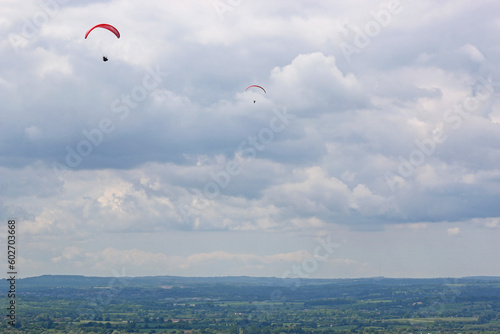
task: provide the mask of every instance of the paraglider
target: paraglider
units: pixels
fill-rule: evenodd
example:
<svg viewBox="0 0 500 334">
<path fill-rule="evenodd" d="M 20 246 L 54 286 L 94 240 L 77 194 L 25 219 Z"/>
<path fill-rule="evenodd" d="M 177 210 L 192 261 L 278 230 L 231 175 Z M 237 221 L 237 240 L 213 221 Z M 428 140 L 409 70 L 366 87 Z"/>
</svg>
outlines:
<svg viewBox="0 0 500 334">
<path fill-rule="evenodd" d="M 117 38 L 120 38 L 120 34 L 118 30 L 114 27 L 112 25 L 106 24 L 98 24 L 90 29 L 86 34 L 85 37 L 86 40 L 88 36 L 94 29 L 99 28 L 107 29 L 108 30 L 115 34 Z"/>
<path fill-rule="evenodd" d="M 88 39 L 87 38 L 92 31 L 97 28 L 102 28 L 108 30 L 114 34 L 117 38 L 120 38 L 120 32 L 113 26 L 109 24 L 99 24 L 89 29 L 91 30 L 88 30 L 85 36 L 85 39 Z M 108 61 L 108 58 L 105 56 L 103 56 L 103 60 L 104 62 Z"/>
<path fill-rule="evenodd" d="M 259 88 L 263 91 L 265 92 L 263 93 L 267 93 L 264 88 L 258 85 L 251 85 L 244 90 L 246 91 L 250 88 L 254 87 Z M 257 100 L 252 101 L 255 103 L 256 101 Z"/>
</svg>

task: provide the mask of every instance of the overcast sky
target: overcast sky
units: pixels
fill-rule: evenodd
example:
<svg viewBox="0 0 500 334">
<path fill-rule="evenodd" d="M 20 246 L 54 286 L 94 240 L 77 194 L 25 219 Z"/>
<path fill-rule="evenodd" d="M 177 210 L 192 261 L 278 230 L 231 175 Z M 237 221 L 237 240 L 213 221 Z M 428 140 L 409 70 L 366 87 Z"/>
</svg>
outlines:
<svg viewBox="0 0 500 334">
<path fill-rule="evenodd" d="M 452 277 L 500 274 L 500 67 L 500 4 L 496 1 L 322 1 L 274 0 L 142 1 L 0 0 L 0 159 L 1 219 L 17 219 L 18 272 L 24 277 L 46 274 L 118 275 L 251 276 L 340 278 L 349 277 Z M 113 24 L 121 33 L 119 40 L 108 30 L 96 29 L 84 40 L 85 32 L 98 23 Z M 1 242 L 8 240 L 6 223 L 0 233 Z"/>
</svg>

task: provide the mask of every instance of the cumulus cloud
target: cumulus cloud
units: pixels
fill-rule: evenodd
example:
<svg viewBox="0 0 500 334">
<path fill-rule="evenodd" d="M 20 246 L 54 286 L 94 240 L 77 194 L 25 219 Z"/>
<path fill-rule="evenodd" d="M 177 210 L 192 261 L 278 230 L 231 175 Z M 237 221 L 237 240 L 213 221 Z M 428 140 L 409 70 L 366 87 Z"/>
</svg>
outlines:
<svg viewBox="0 0 500 334">
<path fill-rule="evenodd" d="M 303 116 L 314 116 L 321 112 L 328 112 L 332 113 L 355 109 L 364 106 L 368 103 L 361 84 L 352 73 L 343 73 L 338 69 L 334 56 L 326 56 L 321 53 L 313 53 L 298 55 L 290 64 L 280 68 L 274 68 L 271 73 L 271 77 L 273 90 L 277 96 L 278 101 L 286 105 L 290 105 L 293 111 L 295 110 Z"/>
<path fill-rule="evenodd" d="M 78 264 L 74 271 L 102 274 L 111 263 L 125 267 L 127 261 L 149 272 L 159 273 L 147 260 L 191 274 L 226 272 L 231 265 L 246 274 L 281 275 L 293 259 L 301 261 L 313 251 L 300 243 L 342 227 L 346 242 L 345 253 L 329 262 L 345 275 L 378 275 L 375 255 L 369 258 L 349 246 L 349 239 L 361 249 L 374 235 L 390 244 L 407 237 L 408 248 L 420 249 L 420 256 L 408 254 L 422 273 L 441 273 L 438 265 L 425 269 L 417 260 L 426 260 L 425 234 L 459 236 L 448 241 L 485 239 L 485 245 L 496 247 L 487 231 L 498 227 L 500 121 L 498 47 L 489 39 L 499 17 L 495 2 L 400 2 L 400 8 L 360 52 L 347 59 L 339 46 L 344 42 L 353 43 L 353 33 L 375 20 L 374 13 L 387 9 L 388 3 L 375 4 L 362 0 L 351 3 L 304 3 L 285 0 L 240 2 L 222 14 L 209 3 L 175 3 L 156 1 L 144 5 L 130 0 L 94 1 L 81 4 L 58 2 L 58 8 L 42 8 L 45 3 L 1 4 L 0 32 L 2 122 L 0 126 L 1 216 L 22 220 L 27 238 L 45 252 L 29 251 L 25 261 L 41 272 L 45 262 L 55 272 L 74 259 Z M 91 41 L 83 38 L 90 25 L 108 21 L 121 29 L 121 39 L 97 33 Z M 391 258 L 391 274 L 406 276 L 401 270 L 420 275 L 391 252 L 380 249 L 372 252 Z M 150 238 L 151 234 L 172 235 L 169 245 L 159 241 L 120 248 L 121 239 Z M 216 243 L 179 244 L 180 236 L 195 238 L 210 232 Z M 264 86 L 268 93 L 258 95 L 244 90 L 252 83 Z M 334 269 L 322 268 L 315 275 L 336 276 Z M 430 249 L 445 253 L 434 238 Z M 196 266 L 204 261 L 213 261 L 214 267 Z M 239 244 L 253 243 L 254 248 L 238 249 Z M 94 240 L 96 233 L 107 239 L 101 244 Z M 111 59 L 106 64 L 100 59 L 105 51 Z M 53 245 L 55 235 L 66 241 Z"/>
<path fill-rule="evenodd" d="M 460 52 L 464 53 L 465 55 L 469 57 L 472 61 L 480 63 L 484 61 L 485 59 L 484 55 L 473 45 L 472 45 L 468 43 L 462 47 L 460 48 Z"/>
</svg>

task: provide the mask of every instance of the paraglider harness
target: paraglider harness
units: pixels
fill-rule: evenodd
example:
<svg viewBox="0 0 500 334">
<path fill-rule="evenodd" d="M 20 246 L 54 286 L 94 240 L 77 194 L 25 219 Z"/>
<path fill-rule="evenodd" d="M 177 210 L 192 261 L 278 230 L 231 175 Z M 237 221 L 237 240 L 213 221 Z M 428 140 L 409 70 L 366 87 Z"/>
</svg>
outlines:
<svg viewBox="0 0 500 334">
<path fill-rule="evenodd" d="M 108 58 L 105 56 L 103 56 L 103 61 L 106 62 L 108 61 Z"/>
</svg>

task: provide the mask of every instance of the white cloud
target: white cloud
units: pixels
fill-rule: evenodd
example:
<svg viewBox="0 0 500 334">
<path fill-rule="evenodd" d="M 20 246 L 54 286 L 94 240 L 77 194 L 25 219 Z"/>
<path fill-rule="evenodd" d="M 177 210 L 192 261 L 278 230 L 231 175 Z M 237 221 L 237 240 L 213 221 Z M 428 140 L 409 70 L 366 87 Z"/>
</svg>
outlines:
<svg viewBox="0 0 500 334">
<path fill-rule="evenodd" d="M 0 128 L 1 216 L 19 218 L 29 242 L 25 251 L 30 273 L 53 272 L 103 274 L 135 264 L 134 274 L 156 273 L 167 274 L 170 267 L 185 275 L 240 274 L 281 275 L 292 263 L 312 254 L 314 248 L 307 247 L 314 236 L 341 229 L 344 242 L 340 255 L 315 273 L 318 277 L 378 276 L 378 258 L 384 258 L 387 273 L 399 276 L 492 273 L 488 263 L 475 264 L 472 259 L 487 256 L 485 249 L 498 247 L 490 232 L 499 226 L 499 157 L 498 48 L 489 40 L 498 18 L 497 2 L 433 1 L 401 2 L 402 11 L 348 63 L 338 45 L 347 38 L 345 27 L 362 27 L 373 18 L 372 12 L 386 8 L 388 3 L 355 2 L 243 1 L 220 17 L 211 3 L 119 0 L 111 2 L 96 0 L 85 4 L 63 3 L 27 36 L 22 36 L 35 14 L 43 12 L 40 3 L 1 3 L 0 32 L 2 122 Z M 114 126 L 90 152 L 81 152 L 81 162 L 59 175 L 53 172 L 52 163 L 66 164 L 69 154 L 91 140 L 85 133 L 97 130 L 104 119 Z M 101 36 L 107 43 L 82 38 L 91 25 L 107 21 L 119 27 L 123 37 Z M 293 118 L 262 147 L 256 141 L 277 117 L 276 111 L 286 110 Z M 473 245 L 481 240 L 481 246 L 470 250 L 464 270 L 444 266 L 463 241 Z M 165 74 L 158 86 L 141 95 L 141 89 L 155 68 Z M 256 82 L 268 90 L 255 102 L 245 88 Z M 224 182 L 227 163 L 241 163 L 241 169 Z M 219 191 L 209 199 L 206 194 L 207 184 L 219 181 Z M 430 148 L 429 140 L 442 130 L 446 139 Z M 241 144 L 254 149 L 255 156 L 243 160 Z M 482 96 L 477 106 L 465 111 L 463 103 Z M 405 176 L 400 172 L 404 161 L 413 162 Z M 99 57 L 109 51 L 110 61 L 104 64 Z M 12 36 L 23 37 L 13 44 Z M 124 107 L 130 114 L 122 119 Z"/>
<path fill-rule="evenodd" d="M 34 51 L 39 61 L 37 72 L 39 76 L 44 77 L 49 74 L 55 73 L 59 73 L 65 75 L 72 75 L 73 71 L 72 67 L 67 57 L 61 56 L 54 53 L 46 50 L 42 48 L 38 48 Z"/>
<path fill-rule="evenodd" d="M 485 218 L 476 218 L 471 220 L 471 222 L 475 224 L 479 224 L 484 226 L 488 228 L 500 228 L 500 217 L 489 217 Z"/>
<path fill-rule="evenodd" d="M 455 236 L 460 234 L 460 229 L 459 227 L 455 227 L 453 228 L 448 228 L 447 231 L 448 235 L 451 236 Z"/>
<path fill-rule="evenodd" d="M 465 55 L 469 57 L 472 61 L 480 63 L 484 61 L 485 59 L 484 55 L 473 45 L 472 45 L 468 43 L 466 44 L 460 48 L 460 52 L 464 53 Z"/>
<path fill-rule="evenodd" d="M 34 140 L 38 139 L 41 135 L 42 133 L 40 129 L 36 126 L 31 126 L 27 128 L 26 127 L 25 132 L 27 136 L 30 140 Z"/>
<path fill-rule="evenodd" d="M 366 103 L 361 84 L 352 73 L 343 74 L 338 68 L 334 57 L 317 52 L 315 53 L 298 55 L 288 66 L 274 68 L 271 73 L 272 88 L 277 98 L 282 104 L 291 106 L 292 110 L 298 109 L 301 115 L 313 115 L 319 112 L 339 112 L 360 107 Z"/>
</svg>

